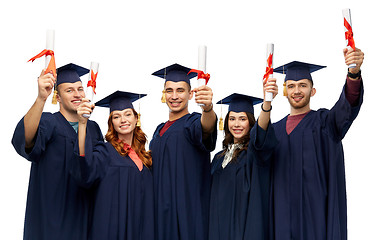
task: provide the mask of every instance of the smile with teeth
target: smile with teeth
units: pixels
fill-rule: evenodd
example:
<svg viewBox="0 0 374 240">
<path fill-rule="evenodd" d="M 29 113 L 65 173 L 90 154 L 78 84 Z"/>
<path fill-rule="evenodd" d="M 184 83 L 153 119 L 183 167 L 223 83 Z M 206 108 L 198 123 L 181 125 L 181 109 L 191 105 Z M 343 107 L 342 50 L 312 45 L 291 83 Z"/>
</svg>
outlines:
<svg viewBox="0 0 374 240">
<path fill-rule="evenodd" d="M 125 125 L 120 125 L 119 128 L 126 128 L 130 126 L 129 124 L 123 124 Z"/>
<path fill-rule="evenodd" d="M 302 100 L 303 97 L 299 95 L 297 96 L 293 96 L 293 99 L 297 102 L 301 100 Z"/>
<path fill-rule="evenodd" d="M 182 103 L 180 102 L 170 102 L 171 106 L 176 107 L 180 105 Z"/>
<path fill-rule="evenodd" d="M 233 129 L 233 131 L 235 134 L 239 134 L 243 132 L 243 129 Z"/>
</svg>

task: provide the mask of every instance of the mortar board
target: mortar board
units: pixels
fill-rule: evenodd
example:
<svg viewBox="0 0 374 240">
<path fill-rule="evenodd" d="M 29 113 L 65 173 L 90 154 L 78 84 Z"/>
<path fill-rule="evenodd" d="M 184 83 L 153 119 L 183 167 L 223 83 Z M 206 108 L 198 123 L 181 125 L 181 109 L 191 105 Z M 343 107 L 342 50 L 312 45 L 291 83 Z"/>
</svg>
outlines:
<svg viewBox="0 0 374 240">
<path fill-rule="evenodd" d="M 302 79 L 307 79 L 313 82 L 312 78 L 311 73 L 326 67 L 327 66 L 323 66 L 312 64 L 302 62 L 294 61 L 281 66 L 274 69 L 274 72 L 285 74 L 286 74 L 284 82 L 288 80 L 298 81 Z"/>
<path fill-rule="evenodd" d="M 197 73 L 191 72 L 189 75 L 188 73 L 191 69 L 178 64 L 174 64 L 159 70 L 153 73 L 152 74 L 152 75 L 165 79 L 165 83 L 167 81 L 178 82 L 182 81 L 187 82 L 190 86 L 190 79 L 191 79 L 197 76 Z"/>
<path fill-rule="evenodd" d="M 117 110 L 121 111 L 125 109 L 130 108 L 134 109 L 132 102 L 133 102 L 147 95 L 145 94 L 132 93 L 130 92 L 117 91 L 95 103 L 95 106 L 106 107 L 110 108 L 110 112 Z"/>
<path fill-rule="evenodd" d="M 253 114 L 254 114 L 253 104 L 254 105 L 255 105 L 263 101 L 263 99 L 255 97 L 245 95 L 236 93 L 234 93 L 217 102 L 216 104 L 226 104 L 230 105 L 228 111 L 239 112 L 249 112 Z"/>
<path fill-rule="evenodd" d="M 88 73 L 89 73 L 89 69 L 87 69 L 85 68 L 72 63 L 69 63 L 69 64 L 62 66 L 57 69 L 57 76 L 56 85 L 58 86 L 59 84 L 66 83 L 74 83 L 78 81 L 81 81 L 80 76 L 82 76 Z"/>
</svg>

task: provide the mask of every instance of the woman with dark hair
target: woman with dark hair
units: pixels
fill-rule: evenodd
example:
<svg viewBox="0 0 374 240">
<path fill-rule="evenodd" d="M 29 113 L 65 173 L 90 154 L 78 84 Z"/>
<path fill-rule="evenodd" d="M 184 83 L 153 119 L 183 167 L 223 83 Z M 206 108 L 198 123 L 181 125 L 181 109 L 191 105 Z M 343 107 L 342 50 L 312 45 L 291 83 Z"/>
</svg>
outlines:
<svg viewBox="0 0 374 240">
<path fill-rule="evenodd" d="M 269 239 L 270 230 L 269 223 L 270 162 L 271 154 L 277 143 L 273 127 L 270 121 L 271 102 L 267 101 L 263 101 L 259 118 L 255 121 L 253 105 L 262 102 L 262 99 L 239 94 L 233 94 L 216 103 L 219 104 L 229 104 L 229 110 L 226 116 L 224 126 L 225 137 L 223 141 L 223 150 L 216 154 L 212 162 L 212 181 L 211 190 L 210 213 L 209 239 L 213 240 L 228 239 L 233 240 L 252 239 L 256 240 Z M 271 78 L 263 86 L 264 91 L 272 92 L 274 97 L 278 94 L 278 89 L 275 79 Z"/>
<path fill-rule="evenodd" d="M 154 222 L 153 183 L 151 171 L 152 161 L 150 152 L 145 150 L 146 136 L 139 126 L 137 126 L 138 115 L 133 107 L 132 102 L 146 95 L 118 91 L 96 103 L 96 106 L 110 107 L 110 113 L 108 121 L 108 131 L 105 137 L 107 141 L 93 146 L 85 139 L 90 133 L 86 128 L 87 119 L 83 115 L 92 113 L 92 107 L 86 98 L 77 110 L 79 117 L 78 142 L 76 156 L 73 162 L 73 174 L 80 183 L 85 187 L 93 190 L 94 202 L 91 227 L 88 231 L 89 239 L 121 240 L 126 239 L 131 240 L 136 239 L 142 240 L 154 239 Z"/>
</svg>

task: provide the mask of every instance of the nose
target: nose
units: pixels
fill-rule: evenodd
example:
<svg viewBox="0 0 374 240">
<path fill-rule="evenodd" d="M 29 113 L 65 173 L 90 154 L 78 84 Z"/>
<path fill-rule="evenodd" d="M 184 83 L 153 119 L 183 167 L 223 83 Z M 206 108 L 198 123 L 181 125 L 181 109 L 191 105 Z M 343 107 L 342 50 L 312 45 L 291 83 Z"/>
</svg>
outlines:
<svg viewBox="0 0 374 240">
<path fill-rule="evenodd" d="M 172 99 L 177 99 L 178 97 L 178 95 L 176 91 L 173 91 L 172 96 L 171 95 Z"/>
<path fill-rule="evenodd" d="M 234 123 L 234 126 L 237 127 L 239 126 L 239 119 L 236 119 Z"/>
<path fill-rule="evenodd" d="M 74 91 L 73 89 L 74 97 L 78 97 L 78 98 L 82 97 L 78 89 L 74 89 Z"/>
<path fill-rule="evenodd" d="M 295 90 L 294 93 L 300 93 L 300 89 L 299 86 L 295 86 Z"/>
<path fill-rule="evenodd" d="M 121 123 L 125 123 L 127 119 L 125 116 L 121 116 Z"/>
</svg>

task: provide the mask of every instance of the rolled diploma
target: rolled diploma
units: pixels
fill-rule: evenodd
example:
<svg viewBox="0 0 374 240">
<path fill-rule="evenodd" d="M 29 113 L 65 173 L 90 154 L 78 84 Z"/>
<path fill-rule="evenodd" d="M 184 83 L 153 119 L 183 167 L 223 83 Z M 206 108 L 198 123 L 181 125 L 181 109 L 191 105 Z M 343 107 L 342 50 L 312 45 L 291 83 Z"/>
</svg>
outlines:
<svg viewBox="0 0 374 240">
<path fill-rule="evenodd" d="M 88 81 L 92 80 L 91 79 L 91 73 L 92 71 L 94 75 L 95 74 L 98 72 L 99 64 L 100 63 L 95 62 L 91 62 L 90 71 L 88 77 Z M 93 100 L 95 93 L 94 94 L 93 89 L 90 85 L 86 90 L 86 98 L 90 100 L 90 102 L 93 102 Z M 83 114 L 84 117 L 89 118 L 90 116 L 90 114 Z"/>
<path fill-rule="evenodd" d="M 351 9 L 347 8 L 342 10 L 343 15 L 343 19 L 344 17 L 352 28 L 352 26 L 351 15 L 350 10 Z M 348 65 L 348 68 L 355 68 L 356 66 L 356 64 L 355 63 Z M 346 39 L 347 48 L 348 50 L 352 49 L 348 44 L 348 39 Z M 346 33 L 346 31 L 348 31 L 345 26 L 344 28 Z"/>
<path fill-rule="evenodd" d="M 207 46 L 203 45 L 200 45 L 198 49 L 198 70 L 200 70 L 206 73 L 206 60 L 207 50 Z M 205 85 L 205 81 L 207 81 L 203 78 L 199 79 L 197 79 L 198 83 L 198 87 Z M 205 104 L 198 104 L 199 106 L 203 106 Z"/>
<path fill-rule="evenodd" d="M 266 45 L 268 46 L 267 47 L 266 60 L 268 59 L 269 55 L 274 53 L 274 44 L 270 43 Z M 265 101 L 272 101 L 273 99 L 273 94 L 270 92 L 265 92 Z M 273 78 L 273 74 L 269 74 L 269 78 Z M 266 68 L 267 66 L 267 61 L 266 62 Z M 272 69 L 273 65 L 273 63 L 271 67 Z"/>
<path fill-rule="evenodd" d="M 46 35 L 46 49 L 49 50 L 54 50 L 54 46 L 55 32 L 54 30 L 47 30 Z M 51 59 L 51 57 L 52 56 L 48 55 L 45 58 L 45 68 L 47 68 Z"/>
</svg>

